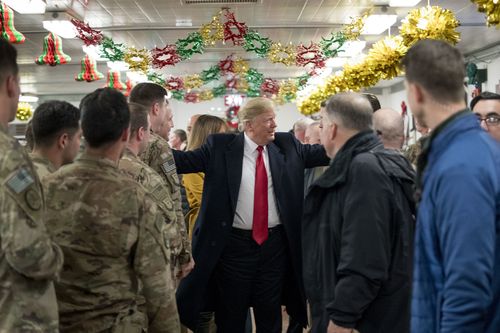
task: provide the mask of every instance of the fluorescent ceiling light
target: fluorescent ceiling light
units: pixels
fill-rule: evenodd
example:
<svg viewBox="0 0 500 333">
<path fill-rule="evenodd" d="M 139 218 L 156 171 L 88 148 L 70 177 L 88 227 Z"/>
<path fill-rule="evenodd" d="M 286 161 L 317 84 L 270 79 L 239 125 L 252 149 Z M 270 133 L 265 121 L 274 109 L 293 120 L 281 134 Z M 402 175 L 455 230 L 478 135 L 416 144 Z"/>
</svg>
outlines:
<svg viewBox="0 0 500 333">
<path fill-rule="evenodd" d="M 390 0 L 389 5 L 389 6 L 394 7 L 413 7 L 417 5 L 422 0 Z"/>
<path fill-rule="evenodd" d="M 366 20 L 363 28 L 361 34 L 368 35 L 377 35 L 382 33 L 397 22 L 397 15 L 370 15 Z"/>
<path fill-rule="evenodd" d="M 76 30 L 75 26 L 68 20 L 44 20 L 43 23 L 43 28 L 63 38 L 68 39 L 75 38 L 77 33 Z"/>
<path fill-rule="evenodd" d="M 366 41 L 348 41 L 340 48 L 341 52 L 337 53 L 339 57 L 354 57 L 358 55 L 362 52 L 366 45 Z"/>
<path fill-rule="evenodd" d="M 4 0 L 2 1 L 12 9 L 21 14 L 41 14 L 45 13 L 46 7 L 46 3 L 41 0 Z"/>
<path fill-rule="evenodd" d="M 122 61 L 115 61 L 113 62 L 108 60 L 107 65 L 111 70 L 118 71 L 125 71 L 129 70 L 129 66 L 126 62 Z"/>
<path fill-rule="evenodd" d="M 147 77 L 144 73 L 140 72 L 133 71 L 131 72 L 127 72 L 127 77 L 132 81 L 136 83 L 147 82 L 148 82 L 148 78 Z"/>
<path fill-rule="evenodd" d="M 181 27 L 191 27 L 192 25 L 192 20 L 190 19 L 177 19 L 176 22 L 176 26 Z"/>
<path fill-rule="evenodd" d="M 19 98 L 19 102 L 23 102 L 34 103 L 38 102 L 39 98 L 39 97 L 31 95 L 21 95 Z"/>
</svg>

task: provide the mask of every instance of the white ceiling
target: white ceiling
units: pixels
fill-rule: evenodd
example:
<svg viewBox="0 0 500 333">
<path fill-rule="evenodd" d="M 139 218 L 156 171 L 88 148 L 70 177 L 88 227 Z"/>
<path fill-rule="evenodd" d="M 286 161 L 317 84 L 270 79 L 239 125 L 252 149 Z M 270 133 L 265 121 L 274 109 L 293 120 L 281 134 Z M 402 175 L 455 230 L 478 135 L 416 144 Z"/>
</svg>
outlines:
<svg viewBox="0 0 500 333">
<path fill-rule="evenodd" d="M 236 15 L 236 19 L 245 23 L 252 29 L 258 30 L 261 35 L 270 37 L 273 41 L 300 43 L 316 42 L 333 31 L 339 30 L 349 17 L 358 16 L 373 5 L 373 0 L 257 0 L 252 4 L 239 3 L 244 1 L 233 0 L 231 4 L 221 4 L 228 1 L 219 1 L 215 4 L 186 4 L 187 0 L 68 0 L 73 10 L 92 27 L 103 31 L 105 35 L 113 38 L 117 42 L 131 46 L 151 48 L 173 43 L 208 22 L 223 7 L 230 7 Z M 83 43 L 78 39 L 63 39 L 63 51 L 72 57 L 72 63 L 53 67 L 34 64 L 34 59 L 42 53 L 43 38 L 48 33 L 42 27 L 43 15 L 23 15 L 15 13 L 15 28 L 26 35 L 26 42 L 16 46 L 18 50 L 23 92 L 49 97 L 58 97 L 64 95 L 82 95 L 104 85 L 105 79 L 92 83 L 74 81 L 74 75 L 80 72 L 80 61 L 84 55 L 81 47 Z M 261 59 L 237 46 L 219 44 L 214 47 L 207 47 L 203 55 L 195 54 L 191 59 L 163 69 L 163 73 L 177 76 L 198 73 L 233 53 L 250 61 L 250 67 L 256 68 L 268 77 L 281 78 L 295 77 L 304 73 L 304 69 L 269 63 L 267 59 Z M 464 53 L 469 54 L 479 49 L 500 43 L 500 30 L 485 27 L 484 14 L 477 12 L 476 7 L 470 0 L 436 0 L 429 3 L 453 10 L 462 25 L 459 30 L 463 36 L 458 46 Z M 397 34 L 400 20 L 405 17 L 409 8 L 395 8 L 399 21 L 391 30 L 392 34 Z M 177 19 L 191 19 L 193 27 L 181 28 L 174 26 Z M 360 36 L 369 42 L 367 46 L 384 36 Z M 105 62 L 98 62 L 98 70 L 106 75 L 107 69 Z M 424 6 L 428 0 L 422 0 L 419 6 Z"/>
</svg>

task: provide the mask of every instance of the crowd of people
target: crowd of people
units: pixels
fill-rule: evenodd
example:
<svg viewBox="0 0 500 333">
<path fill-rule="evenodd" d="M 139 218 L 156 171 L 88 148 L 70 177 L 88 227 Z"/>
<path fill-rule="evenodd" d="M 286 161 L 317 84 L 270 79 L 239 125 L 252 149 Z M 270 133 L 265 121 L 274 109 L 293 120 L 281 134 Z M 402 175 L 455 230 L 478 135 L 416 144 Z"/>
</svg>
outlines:
<svg viewBox="0 0 500 333">
<path fill-rule="evenodd" d="M 350 92 L 339 93 L 324 100 L 317 118 L 298 121 L 290 132 L 278 132 L 273 101 L 262 96 L 248 100 L 238 113 L 239 131 L 231 131 L 225 121 L 212 115 L 191 116 L 187 131 L 173 130 L 172 111 L 164 87 L 148 82 L 135 85 L 128 99 L 119 91 L 105 87 L 85 95 L 78 108 L 64 101 L 45 101 L 37 107 L 30 123 L 25 148 L 6 132 L 8 123 L 14 119 L 20 93 L 19 74 L 15 48 L 0 38 L 0 332 L 82 332 L 167 333 L 193 332 L 246 333 L 277 333 L 286 332 L 341 333 L 500 332 L 500 95 L 486 92 L 474 98 L 468 108 L 464 96 L 465 64 L 460 51 L 444 42 L 424 39 L 410 48 L 403 61 L 408 102 L 422 137 L 404 152 L 404 119 L 394 110 L 382 107 L 373 95 Z M 284 309 L 289 317 L 288 327 L 282 328 Z"/>
</svg>

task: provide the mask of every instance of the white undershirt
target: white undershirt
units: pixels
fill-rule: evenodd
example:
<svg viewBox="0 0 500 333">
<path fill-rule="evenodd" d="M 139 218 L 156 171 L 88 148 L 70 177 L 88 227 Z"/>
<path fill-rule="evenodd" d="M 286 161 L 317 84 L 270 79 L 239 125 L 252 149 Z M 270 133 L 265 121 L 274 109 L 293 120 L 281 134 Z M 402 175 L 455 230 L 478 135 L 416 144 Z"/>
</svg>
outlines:
<svg viewBox="0 0 500 333">
<path fill-rule="evenodd" d="M 242 177 L 239 190 L 235 216 L 233 223 L 233 227 L 248 230 L 252 230 L 253 218 L 254 196 L 256 162 L 258 155 L 257 149 L 258 145 L 249 138 L 245 132 L 244 137 L 244 150 L 242 170 Z M 268 227 L 271 228 L 281 223 L 279 219 L 274 192 L 272 177 L 269 165 L 268 147 L 264 145 L 263 154 L 263 158 L 268 180 L 268 206 L 269 210 L 268 217 Z"/>
</svg>

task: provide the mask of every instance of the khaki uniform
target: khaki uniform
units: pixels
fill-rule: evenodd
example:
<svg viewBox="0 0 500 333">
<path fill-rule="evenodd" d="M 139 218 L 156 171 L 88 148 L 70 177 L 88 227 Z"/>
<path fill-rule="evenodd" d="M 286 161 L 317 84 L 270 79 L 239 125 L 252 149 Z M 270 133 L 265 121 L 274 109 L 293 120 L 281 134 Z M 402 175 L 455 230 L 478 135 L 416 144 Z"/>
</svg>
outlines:
<svg viewBox="0 0 500 333">
<path fill-rule="evenodd" d="M 17 141 L 0 128 L 0 259 L 0 333 L 46 332 L 58 332 L 58 319 L 57 302 L 53 282 L 57 278 L 63 263 L 63 256 L 60 248 L 50 240 L 44 224 L 42 216 L 45 204 L 39 180 L 27 155 Z"/>
<path fill-rule="evenodd" d="M 164 219 L 156 205 L 139 184 L 124 175 L 112 161 L 84 154 L 72 164 L 64 166 L 44 179 L 44 185 L 47 195 L 47 228 L 64 252 L 65 261 L 60 280 L 56 285 L 58 298 L 61 332 L 81 333 L 104 332 L 123 332 L 138 333 L 147 328 L 149 333 L 164 332 L 178 333 L 180 326 L 174 294 L 174 287 L 169 264 L 168 233 Z"/>
<path fill-rule="evenodd" d="M 42 179 L 46 176 L 56 171 L 56 169 L 52 163 L 46 158 L 30 153 L 29 156 L 35 168 L 36 173 L 37 173 L 39 178 Z"/>
<path fill-rule="evenodd" d="M 425 136 L 421 136 L 415 143 L 411 145 L 405 150 L 403 154 L 414 167 L 416 167 L 417 161 L 422 149 L 423 140 L 427 137 Z"/>
<path fill-rule="evenodd" d="M 127 175 L 142 185 L 147 193 L 151 195 L 157 205 L 163 213 L 169 234 L 169 243 L 171 254 L 171 266 L 173 277 L 175 277 L 175 271 L 176 263 L 179 261 L 177 257 L 181 254 L 177 252 L 182 248 L 181 238 L 178 235 L 177 228 L 175 223 L 177 219 L 176 213 L 170 191 L 166 185 L 164 179 L 156 172 L 142 161 L 130 150 L 126 149 L 119 163 L 119 169 L 123 171 Z"/>
<path fill-rule="evenodd" d="M 182 210 L 182 206 L 180 190 L 180 184 L 176 169 L 175 162 L 170 148 L 168 142 L 155 133 L 151 132 L 149 143 L 147 148 L 140 156 L 141 160 L 149 166 L 163 178 L 170 192 L 171 197 L 174 202 L 174 206 L 177 218 L 175 224 L 177 227 L 177 238 L 180 239 L 180 248 L 175 251 L 178 255 L 178 260 L 177 265 L 181 266 L 187 263 L 191 260 L 191 247 Z"/>
</svg>

